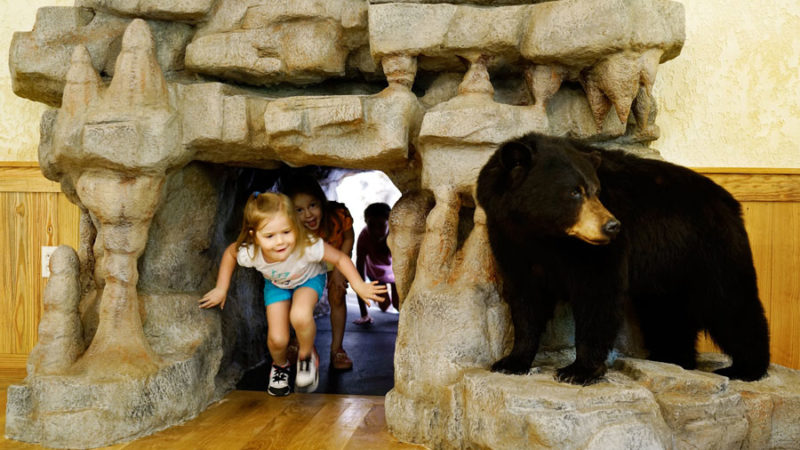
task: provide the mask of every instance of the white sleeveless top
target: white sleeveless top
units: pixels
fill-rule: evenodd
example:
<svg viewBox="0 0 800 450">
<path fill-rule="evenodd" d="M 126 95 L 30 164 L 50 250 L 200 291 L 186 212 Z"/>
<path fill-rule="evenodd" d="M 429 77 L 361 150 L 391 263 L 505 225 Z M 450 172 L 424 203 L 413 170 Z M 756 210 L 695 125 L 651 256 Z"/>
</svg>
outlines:
<svg viewBox="0 0 800 450">
<path fill-rule="evenodd" d="M 302 257 L 297 246 L 285 261 L 273 263 L 265 261 L 261 251 L 252 244 L 247 246 L 240 247 L 237 252 L 237 263 L 244 267 L 252 267 L 259 271 L 263 276 L 277 287 L 284 289 L 293 289 L 316 276 L 327 272 L 327 265 L 323 262 L 324 248 L 324 243 L 322 239 L 316 239 L 313 245 L 306 248 Z"/>
</svg>

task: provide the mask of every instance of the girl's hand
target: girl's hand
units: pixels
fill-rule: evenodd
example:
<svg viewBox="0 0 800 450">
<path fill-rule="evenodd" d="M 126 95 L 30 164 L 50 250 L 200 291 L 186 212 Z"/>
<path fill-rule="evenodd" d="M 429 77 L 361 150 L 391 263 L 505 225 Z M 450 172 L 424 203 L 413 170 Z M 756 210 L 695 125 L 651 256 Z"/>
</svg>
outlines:
<svg viewBox="0 0 800 450">
<path fill-rule="evenodd" d="M 220 305 L 220 309 L 224 309 L 224 305 L 226 300 L 227 290 L 217 287 L 216 287 L 207 293 L 198 301 L 200 308 L 208 309 Z"/>
<path fill-rule="evenodd" d="M 376 280 L 369 283 L 363 282 L 356 286 L 354 284 L 353 288 L 360 298 L 369 306 L 371 306 L 370 300 L 376 301 L 380 301 L 384 298 L 378 294 L 384 294 L 388 292 L 387 285 L 378 285 Z"/>
</svg>

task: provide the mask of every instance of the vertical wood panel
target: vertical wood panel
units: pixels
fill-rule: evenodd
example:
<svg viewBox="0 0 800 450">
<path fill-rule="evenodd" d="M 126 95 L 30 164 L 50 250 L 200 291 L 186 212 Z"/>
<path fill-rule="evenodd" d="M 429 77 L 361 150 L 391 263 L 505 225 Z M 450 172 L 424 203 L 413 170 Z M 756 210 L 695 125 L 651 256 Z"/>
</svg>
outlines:
<svg viewBox="0 0 800 450">
<path fill-rule="evenodd" d="M 743 215 L 751 246 L 756 272 L 759 294 L 768 322 L 772 329 L 772 290 L 773 254 L 773 234 L 775 227 L 775 209 L 776 203 L 758 202 L 742 202 Z M 774 348 L 776 341 L 773 335 L 770 345 L 771 358 L 774 353 Z"/>
<path fill-rule="evenodd" d="M 12 331 L 14 326 L 9 319 L 14 317 L 14 309 L 15 301 L 12 282 L 15 278 L 17 255 L 16 237 L 15 200 L 15 195 L 0 193 L 0 252 L 3 256 L 3 262 L 0 266 L 0 353 L 7 354 L 12 353 L 14 339 Z"/>
<path fill-rule="evenodd" d="M 60 245 L 68 245 L 77 251 L 79 247 L 79 239 L 80 233 L 79 229 L 80 223 L 80 210 L 76 205 L 69 201 L 66 195 L 62 193 L 58 193 L 58 204 L 57 208 L 58 214 L 58 219 L 56 223 L 56 242 Z"/>
<path fill-rule="evenodd" d="M 779 364 L 796 368 L 800 367 L 800 203 L 775 203 L 773 213 L 775 221 L 772 238 L 771 288 L 770 321 L 772 336 L 772 361 Z"/>
<path fill-rule="evenodd" d="M 0 268 L 0 355 L 8 356 L 4 361 L 16 361 L 15 355 L 27 355 L 36 343 L 38 325 L 42 312 L 42 297 L 47 281 L 41 274 L 41 247 L 65 244 L 77 247 L 78 235 L 79 209 L 69 202 L 64 194 L 53 192 L 0 192 L 0 246 L 2 257 Z"/>
<path fill-rule="evenodd" d="M 4 223 L 9 225 L 3 235 L 2 247 L 6 250 L 6 254 L 10 259 L 9 263 L 3 265 L 3 303 L 0 331 L 2 338 L 0 338 L 0 348 L 4 353 L 19 354 L 24 347 L 26 320 L 30 315 L 29 310 L 34 303 L 29 301 L 33 286 L 29 287 L 33 262 L 27 245 L 28 239 L 22 239 L 29 231 L 26 218 L 30 213 L 31 205 L 25 202 L 25 193 L 9 193 L 3 195 Z"/>
</svg>

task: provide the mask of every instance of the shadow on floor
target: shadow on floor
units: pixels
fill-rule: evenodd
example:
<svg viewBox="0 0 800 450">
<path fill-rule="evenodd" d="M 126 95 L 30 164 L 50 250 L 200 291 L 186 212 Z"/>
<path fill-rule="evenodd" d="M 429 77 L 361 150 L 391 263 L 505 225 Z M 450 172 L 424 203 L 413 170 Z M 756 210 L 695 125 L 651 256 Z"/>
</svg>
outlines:
<svg viewBox="0 0 800 450">
<path fill-rule="evenodd" d="M 330 369 L 330 352 L 331 332 L 330 317 L 326 315 L 316 319 L 317 333 L 315 344 L 320 356 L 320 380 L 316 393 L 322 393 L 356 395 L 385 395 L 393 386 L 393 359 L 399 315 L 395 313 L 385 313 L 374 307 L 368 310 L 374 322 L 369 326 L 361 326 L 351 323 L 360 316 L 354 293 L 349 293 L 347 300 L 347 319 L 343 345 L 353 362 L 353 369 L 349 371 L 338 371 Z M 266 391 L 269 364 L 264 364 L 246 372 L 236 389 Z"/>
</svg>

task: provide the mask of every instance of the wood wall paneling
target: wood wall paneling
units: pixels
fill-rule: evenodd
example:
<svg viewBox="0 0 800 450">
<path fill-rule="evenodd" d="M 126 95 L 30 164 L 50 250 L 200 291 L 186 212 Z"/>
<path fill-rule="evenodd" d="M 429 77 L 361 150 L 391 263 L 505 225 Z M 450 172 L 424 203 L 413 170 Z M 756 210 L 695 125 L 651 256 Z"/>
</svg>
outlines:
<svg viewBox="0 0 800 450">
<path fill-rule="evenodd" d="M 47 279 L 41 277 L 41 246 L 69 245 L 78 249 L 80 210 L 61 193 L 59 184 L 45 179 L 35 163 L 16 163 L 0 162 L 0 302 L 0 371 L 16 373 L 24 368 L 27 355 L 36 343 L 37 326 L 41 313 L 41 299 Z M 772 360 L 777 364 L 800 369 L 800 169 L 715 169 L 697 169 L 723 186 L 742 202 L 744 218 L 753 251 L 761 298 L 770 324 Z M 707 338 L 701 338 L 700 351 L 708 351 L 714 348 Z"/>
<path fill-rule="evenodd" d="M 773 203 L 770 212 L 773 232 L 770 236 L 770 271 L 758 275 L 768 277 L 759 286 L 763 286 L 769 283 L 768 291 L 770 300 L 767 305 L 772 339 L 771 343 L 772 361 L 785 366 L 800 368 L 800 203 Z"/>
<path fill-rule="evenodd" d="M 2 259 L 0 266 L 0 371 L 10 372 L 24 368 L 28 354 L 36 343 L 38 325 L 42 310 L 42 297 L 47 280 L 41 274 L 41 247 L 65 244 L 77 248 L 78 240 L 79 209 L 60 192 L 60 185 L 44 178 L 36 165 L 18 164 L 1 163 L 0 168 L 0 252 Z"/>
</svg>

